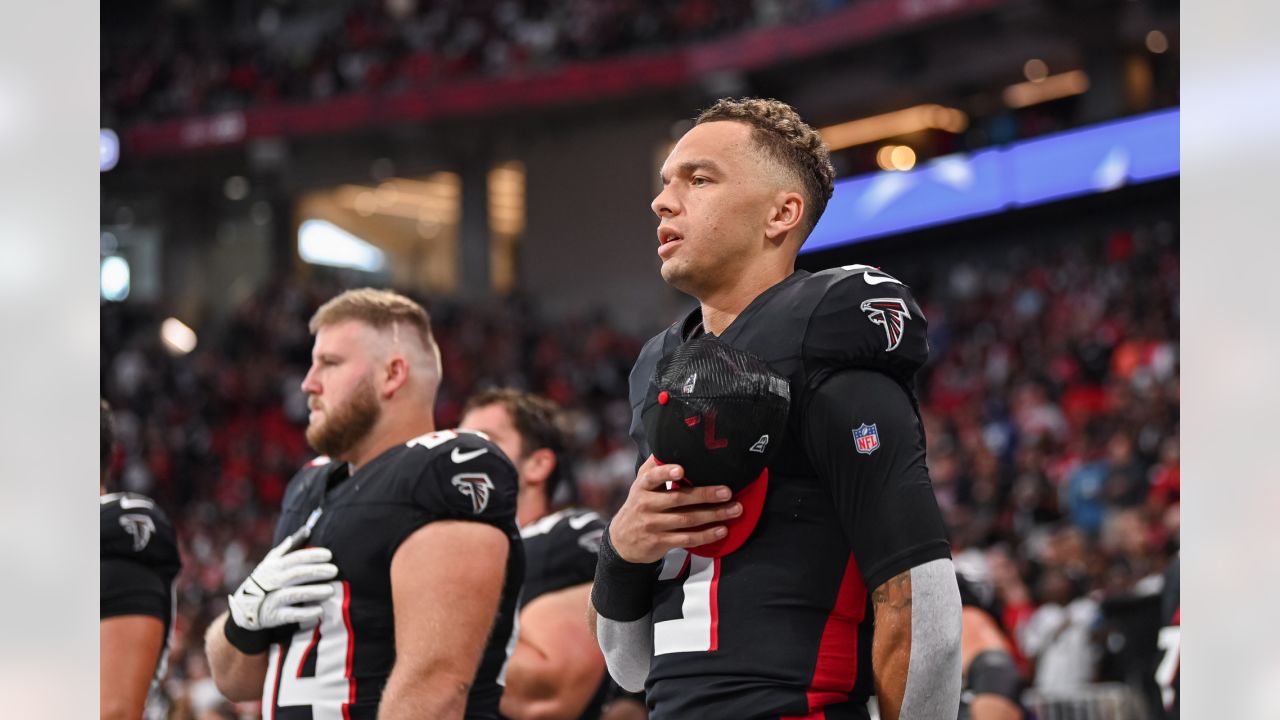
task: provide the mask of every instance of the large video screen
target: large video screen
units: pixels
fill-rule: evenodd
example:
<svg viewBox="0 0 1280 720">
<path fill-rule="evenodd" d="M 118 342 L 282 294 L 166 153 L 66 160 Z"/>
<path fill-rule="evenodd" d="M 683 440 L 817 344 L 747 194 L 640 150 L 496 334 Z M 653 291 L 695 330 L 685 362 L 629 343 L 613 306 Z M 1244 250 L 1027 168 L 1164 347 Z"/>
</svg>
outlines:
<svg viewBox="0 0 1280 720">
<path fill-rule="evenodd" d="M 1100 192 L 1177 175 L 1179 171 L 1179 112 L 1177 108 L 977 151 L 936 158 L 909 172 L 885 171 L 838 181 L 827 209 L 802 250 L 808 252 L 1061 199 Z"/>
</svg>

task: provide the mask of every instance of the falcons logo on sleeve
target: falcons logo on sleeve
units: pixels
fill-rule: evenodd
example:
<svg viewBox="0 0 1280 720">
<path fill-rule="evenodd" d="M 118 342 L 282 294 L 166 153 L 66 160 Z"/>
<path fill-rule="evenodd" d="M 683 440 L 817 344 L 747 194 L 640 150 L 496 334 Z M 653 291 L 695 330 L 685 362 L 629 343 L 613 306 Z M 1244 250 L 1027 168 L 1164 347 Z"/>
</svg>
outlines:
<svg viewBox="0 0 1280 720">
<path fill-rule="evenodd" d="M 153 521 L 149 516 L 141 514 L 127 514 L 119 517 L 120 526 L 132 537 L 132 547 L 135 552 L 141 552 L 147 545 L 152 535 L 155 531 L 155 526 Z"/>
<path fill-rule="evenodd" d="M 451 483 L 462 494 L 471 499 L 474 514 L 481 514 L 487 506 L 494 485 L 486 473 L 464 473 L 453 476 Z"/>
<path fill-rule="evenodd" d="M 885 330 L 887 341 L 886 351 L 893 351 L 898 347 L 903 337 L 905 321 L 912 318 L 903 300 L 896 298 L 876 298 L 863 301 L 860 306 L 873 324 L 879 325 Z"/>
</svg>

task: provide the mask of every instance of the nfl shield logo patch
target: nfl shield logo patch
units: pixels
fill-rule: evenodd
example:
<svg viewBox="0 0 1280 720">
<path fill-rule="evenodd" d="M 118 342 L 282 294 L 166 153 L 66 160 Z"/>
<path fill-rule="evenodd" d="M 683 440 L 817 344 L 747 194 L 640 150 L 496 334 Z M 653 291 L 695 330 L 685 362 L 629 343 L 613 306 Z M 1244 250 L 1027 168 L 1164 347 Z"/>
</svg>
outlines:
<svg viewBox="0 0 1280 720">
<path fill-rule="evenodd" d="M 878 433 L 876 424 L 863 424 L 852 431 L 855 444 L 855 448 L 858 453 L 870 455 L 880 447 L 880 439 Z"/>
</svg>

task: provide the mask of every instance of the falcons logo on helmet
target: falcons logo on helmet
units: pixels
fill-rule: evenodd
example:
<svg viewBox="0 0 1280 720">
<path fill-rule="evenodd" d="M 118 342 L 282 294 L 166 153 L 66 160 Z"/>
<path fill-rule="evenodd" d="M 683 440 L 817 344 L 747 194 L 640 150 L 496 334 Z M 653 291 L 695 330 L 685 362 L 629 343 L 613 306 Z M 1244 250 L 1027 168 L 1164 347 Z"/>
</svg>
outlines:
<svg viewBox="0 0 1280 720">
<path fill-rule="evenodd" d="M 871 322 L 884 328 L 887 340 L 886 352 L 893 351 L 898 347 L 903 337 L 905 321 L 912 317 L 903 300 L 898 298 L 876 298 L 867 300 L 861 303 L 861 308 L 867 315 Z"/>
<path fill-rule="evenodd" d="M 479 473 L 463 473 L 453 477 L 451 483 L 462 494 L 471 499 L 474 514 L 481 514 L 487 506 L 491 492 L 495 487 L 487 474 Z"/>
</svg>

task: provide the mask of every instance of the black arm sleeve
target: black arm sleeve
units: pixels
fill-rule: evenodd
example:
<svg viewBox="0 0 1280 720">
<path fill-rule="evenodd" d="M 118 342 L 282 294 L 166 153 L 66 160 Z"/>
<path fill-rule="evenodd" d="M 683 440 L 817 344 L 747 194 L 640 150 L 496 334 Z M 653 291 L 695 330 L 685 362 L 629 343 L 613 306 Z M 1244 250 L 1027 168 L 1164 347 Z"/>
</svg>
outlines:
<svg viewBox="0 0 1280 720">
<path fill-rule="evenodd" d="M 975 655 L 966 671 L 966 686 L 974 695 L 992 694 L 999 695 L 1020 706 L 1023 682 L 1015 664 L 1011 657 L 1004 650 L 988 650 Z"/>
<path fill-rule="evenodd" d="M 170 609 L 169 587 L 160 573 L 140 563 L 120 558 L 109 558 L 101 560 L 100 619 L 125 615 L 148 615 L 167 622 Z"/>
<path fill-rule="evenodd" d="M 819 477 L 829 485 L 840 519 L 868 589 L 875 589 L 895 575 L 932 560 L 951 557 L 945 528 L 927 471 L 923 429 L 908 393 L 891 377 L 873 370 L 848 369 L 830 376 L 810 393 L 801 423 L 807 452 Z"/>
</svg>

